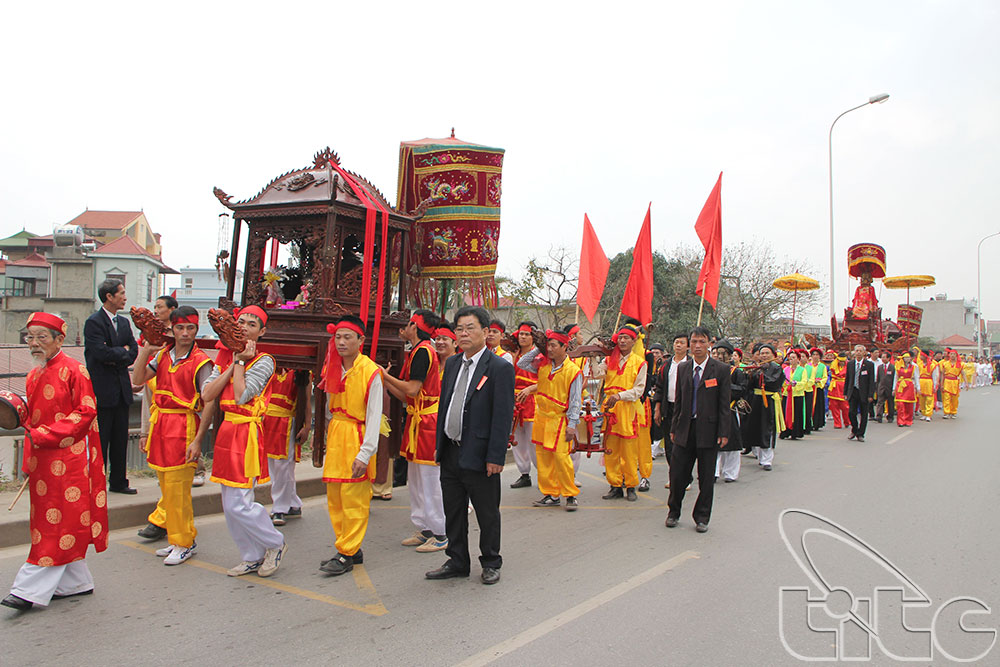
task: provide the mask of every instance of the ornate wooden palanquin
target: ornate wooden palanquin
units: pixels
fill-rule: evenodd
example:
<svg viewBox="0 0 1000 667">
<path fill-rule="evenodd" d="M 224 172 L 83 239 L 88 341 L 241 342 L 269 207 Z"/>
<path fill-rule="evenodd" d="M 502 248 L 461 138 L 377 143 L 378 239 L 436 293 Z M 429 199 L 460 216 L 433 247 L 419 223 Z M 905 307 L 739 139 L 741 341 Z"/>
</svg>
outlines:
<svg viewBox="0 0 1000 667">
<path fill-rule="evenodd" d="M 325 326 L 342 314 L 360 315 L 363 272 L 372 273 L 365 353 L 369 353 L 375 318 L 380 318 L 380 330 L 375 361 L 384 366 L 402 368 L 404 347 L 398 331 L 410 318 L 405 306 L 408 249 L 416 215 L 399 214 L 369 181 L 349 171 L 358 186 L 390 213 L 382 312 L 375 312 L 379 264 L 384 260 L 381 239 L 382 216 L 378 217 L 375 249 L 372 258 L 362 256 L 367 211 L 350 186 L 330 165 L 331 159 L 340 165 L 337 154 L 327 148 L 315 154 L 312 166 L 285 173 L 273 180 L 252 198 L 237 202 L 217 187 L 213 192 L 220 202 L 233 212 L 233 233 L 227 294 L 219 303 L 221 308 L 256 305 L 267 308 L 268 323 L 260 348 L 275 355 L 278 367 L 312 371 L 313 384 L 313 464 L 321 467 L 325 448 L 327 406 L 323 392 L 316 387 L 331 337 Z M 294 300 L 300 285 L 309 283 L 308 299 L 292 310 L 267 303 L 264 277 L 271 265 L 267 254 L 272 238 L 288 247 L 295 263 L 283 286 L 287 300 Z M 392 429 L 390 436 L 381 438 L 378 455 L 378 479 L 383 482 L 389 467 L 386 462 L 399 451 L 405 414 L 399 401 L 384 401 Z M 243 224 L 247 227 L 242 304 L 232 301 Z M 305 420 L 305 402 L 301 400 L 296 429 Z M 300 385 L 300 396 L 306 388 Z"/>
</svg>

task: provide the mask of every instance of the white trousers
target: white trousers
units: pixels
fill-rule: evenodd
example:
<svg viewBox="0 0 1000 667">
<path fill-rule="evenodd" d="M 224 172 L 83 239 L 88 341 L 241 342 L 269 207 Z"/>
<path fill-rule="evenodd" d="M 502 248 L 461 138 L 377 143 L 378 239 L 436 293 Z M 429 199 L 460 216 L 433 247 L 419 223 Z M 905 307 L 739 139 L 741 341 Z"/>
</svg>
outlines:
<svg viewBox="0 0 1000 667">
<path fill-rule="evenodd" d="M 660 454 L 665 454 L 665 450 L 663 446 L 664 440 L 660 439 L 655 441 L 651 443 L 651 454 L 654 459 Z"/>
<path fill-rule="evenodd" d="M 45 567 L 26 563 L 22 565 L 15 578 L 11 593 L 16 596 L 42 606 L 47 606 L 54 594 L 71 595 L 94 589 L 94 581 L 84 559 L 64 565 Z"/>
<path fill-rule="evenodd" d="M 436 536 L 442 536 L 446 535 L 442 491 L 440 481 L 440 468 L 436 466 L 417 463 L 408 461 L 407 482 L 409 490 L 411 509 L 411 519 L 414 525 L 421 531 L 429 530 Z"/>
<path fill-rule="evenodd" d="M 716 470 L 716 477 L 722 476 L 725 479 L 734 480 L 738 479 L 741 462 L 741 451 L 737 450 L 735 451 L 720 451 L 718 454 Z"/>
<path fill-rule="evenodd" d="M 756 454 L 759 465 L 768 465 L 772 464 L 774 456 L 774 448 L 766 448 L 754 447 L 754 453 Z"/>
<path fill-rule="evenodd" d="M 263 560 L 266 549 L 281 547 L 284 542 L 283 536 L 274 526 L 266 509 L 260 504 L 254 501 L 254 490 L 250 488 L 241 488 L 221 485 L 221 497 L 226 523 L 230 533 L 240 552 L 243 561 L 258 562 Z"/>
<path fill-rule="evenodd" d="M 286 459 L 269 459 L 268 464 L 271 480 L 272 512 L 279 513 L 287 513 L 291 507 L 302 508 L 302 500 L 297 494 L 295 475 L 295 462 L 293 456 Z"/>
<path fill-rule="evenodd" d="M 524 422 L 514 430 L 515 439 L 518 443 L 512 450 L 516 466 L 520 474 L 524 475 L 530 473 L 533 464 L 537 471 L 537 462 L 535 446 L 531 439 L 533 424 L 532 422 Z"/>
<path fill-rule="evenodd" d="M 573 462 L 574 476 L 578 474 L 581 462 L 581 452 L 574 452 L 570 454 L 571 461 Z"/>
</svg>

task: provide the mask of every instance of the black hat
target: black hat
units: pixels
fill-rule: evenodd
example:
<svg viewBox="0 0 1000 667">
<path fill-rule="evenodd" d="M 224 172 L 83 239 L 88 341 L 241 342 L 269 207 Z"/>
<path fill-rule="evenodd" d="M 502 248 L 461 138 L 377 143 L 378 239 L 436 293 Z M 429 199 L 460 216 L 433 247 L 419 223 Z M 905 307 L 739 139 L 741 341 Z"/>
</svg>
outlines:
<svg viewBox="0 0 1000 667">
<path fill-rule="evenodd" d="M 712 349 L 719 349 L 719 348 L 727 350 L 731 355 L 734 351 L 734 346 L 726 339 L 719 339 L 716 343 Z"/>
<path fill-rule="evenodd" d="M 652 343 L 654 344 L 650 345 L 648 349 L 651 351 L 654 350 L 658 350 L 662 352 L 666 350 L 665 349 L 663 345 L 659 343 Z"/>
</svg>

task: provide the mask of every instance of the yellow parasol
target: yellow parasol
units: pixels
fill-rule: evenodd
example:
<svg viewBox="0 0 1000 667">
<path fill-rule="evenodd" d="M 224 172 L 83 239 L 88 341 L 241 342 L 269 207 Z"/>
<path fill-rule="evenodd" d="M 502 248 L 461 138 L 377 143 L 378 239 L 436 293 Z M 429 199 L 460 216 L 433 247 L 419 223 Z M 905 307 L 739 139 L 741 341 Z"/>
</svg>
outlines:
<svg viewBox="0 0 1000 667">
<path fill-rule="evenodd" d="M 793 310 L 791 322 L 791 340 L 794 345 L 794 332 L 795 314 L 798 291 L 808 291 L 817 289 L 821 286 L 818 281 L 814 279 L 796 272 L 776 279 L 773 283 L 774 287 L 781 290 L 793 292 Z"/>
<path fill-rule="evenodd" d="M 928 275 L 906 275 L 900 276 L 887 277 L 883 279 L 883 285 L 888 288 L 893 289 L 901 289 L 905 288 L 907 291 L 907 305 L 909 302 L 909 289 L 912 287 L 918 287 L 931 286 L 936 284 L 935 277 Z"/>
</svg>

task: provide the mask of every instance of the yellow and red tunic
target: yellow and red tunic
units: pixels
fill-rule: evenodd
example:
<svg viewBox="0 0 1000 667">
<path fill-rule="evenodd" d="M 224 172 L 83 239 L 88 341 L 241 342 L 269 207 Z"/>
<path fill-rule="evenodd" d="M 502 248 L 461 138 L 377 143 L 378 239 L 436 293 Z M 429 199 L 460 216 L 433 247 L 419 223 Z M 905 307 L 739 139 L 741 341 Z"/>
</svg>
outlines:
<svg viewBox="0 0 1000 667">
<path fill-rule="evenodd" d="M 895 395 L 895 401 L 905 403 L 916 403 L 917 397 L 917 391 L 913 380 L 914 374 L 914 366 L 907 364 L 897 369 L 897 373 Z"/>
<path fill-rule="evenodd" d="M 89 374 L 85 366 L 59 352 L 43 366 L 34 368 L 28 374 L 26 382 L 27 405 L 30 416 L 25 428 L 30 437 L 25 440 L 24 469 L 29 475 L 31 549 L 27 559 L 27 563 L 45 567 L 62 565 L 83 559 L 90 544 L 99 552 L 104 551 L 108 543 L 108 524 L 106 483 L 96 416 L 96 402 Z"/>
<path fill-rule="evenodd" d="M 428 359 L 428 368 L 419 392 L 415 397 L 406 397 L 406 408 L 408 419 L 402 448 L 402 452 L 407 460 L 426 465 L 435 465 L 437 419 L 442 373 L 436 352 L 431 341 L 420 341 L 410 352 L 404 363 L 401 379 L 405 382 L 410 380 L 412 362 L 418 354 L 426 354 Z"/>
<path fill-rule="evenodd" d="M 262 392 L 243 405 L 237 405 L 231 378 L 219 397 L 219 408 L 223 415 L 223 420 L 216 435 L 211 480 L 231 487 L 252 488 L 256 477 L 258 483 L 264 483 L 270 480 L 267 464 L 267 457 L 260 443 L 261 425 L 269 399 L 273 374 Z M 247 370 L 268 354 L 260 353 L 246 364 Z M 217 368 L 223 373 L 231 362 Z"/>
<path fill-rule="evenodd" d="M 845 395 L 846 373 L 846 364 L 837 359 L 830 364 L 830 384 L 828 394 L 828 398 L 833 401 L 846 401 Z"/>
<path fill-rule="evenodd" d="M 515 428 L 526 422 L 533 422 L 535 415 L 535 396 L 529 395 L 523 402 L 515 402 L 514 413 L 514 422 Z M 515 397 L 524 389 L 538 382 L 538 374 L 534 372 L 517 367 L 517 363 L 523 355 L 519 352 L 515 360 Z"/>
<path fill-rule="evenodd" d="M 195 345 L 185 358 L 175 362 L 171 360 L 169 348 L 160 351 L 156 357 L 156 377 L 148 383 L 153 393 L 149 424 L 149 437 L 147 443 L 147 462 L 153 470 L 163 471 L 196 466 L 196 462 L 185 463 L 187 446 L 194 439 L 200 424 L 199 413 L 203 406 L 200 389 L 197 385 L 197 376 L 200 369 L 212 360 Z"/>
<path fill-rule="evenodd" d="M 285 460 L 289 457 L 289 444 L 294 424 L 298 397 L 294 371 L 286 369 L 281 371 L 276 371 L 271 381 L 269 401 L 262 422 L 261 444 L 268 458 Z M 301 458 L 301 444 L 296 442 L 294 459 L 297 463 Z"/>
<path fill-rule="evenodd" d="M 582 372 L 578 365 L 567 357 L 560 368 L 554 371 L 551 363 L 544 364 L 538 368 L 534 421 L 532 429 L 532 442 L 546 450 L 568 454 L 570 444 L 565 438 L 565 433 L 568 422 L 567 415 L 570 389 L 575 379 L 582 376 Z"/>
<path fill-rule="evenodd" d="M 963 371 L 963 365 L 961 361 L 956 364 L 952 364 L 949 360 L 941 361 L 939 367 L 943 375 L 943 380 L 941 386 L 944 393 L 957 395 L 960 391 L 960 382 Z"/>
<path fill-rule="evenodd" d="M 375 479 L 376 455 L 370 458 L 366 474 L 359 478 L 352 477 L 352 466 L 360 451 L 365 435 L 365 428 L 369 392 L 373 381 L 381 372 L 378 366 L 364 354 L 359 354 L 351 368 L 345 374 L 343 380 L 344 388 L 342 392 L 328 394 L 331 417 L 327 432 L 325 461 L 322 480 L 327 483 L 351 483 Z"/>
<path fill-rule="evenodd" d="M 612 409 L 605 416 L 605 424 L 610 426 L 610 433 L 623 438 L 635 438 L 638 434 L 638 413 L 639 401 L 618 401 Z M 625 361 L 623 366 L 615 368 L 609 367 L 605 376 L 604 387 L 606 395 L 614 394 L 632 389 L 642 366 L 645 362 L 645 358 L 637 354 L 630 354 Z"/>
</svg>

